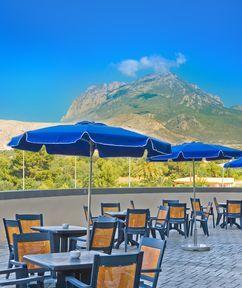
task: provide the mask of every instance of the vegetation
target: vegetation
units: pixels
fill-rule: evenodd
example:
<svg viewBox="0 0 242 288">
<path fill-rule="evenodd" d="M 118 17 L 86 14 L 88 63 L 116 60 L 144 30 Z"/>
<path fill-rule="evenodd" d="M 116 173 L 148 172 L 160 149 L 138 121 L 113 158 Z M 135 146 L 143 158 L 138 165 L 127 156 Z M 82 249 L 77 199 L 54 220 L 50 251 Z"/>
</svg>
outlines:
<svg viewBox="0 0 242 288">
<path fill-rule="evenodd" d="M 25 189 L 32 189 L 75 188 L 75 157 L 68 157 L 48 155 L 43 149 L 40 153 L 25 152 Z M 166 163 L 148 163 L 143 159 L 132 159 L 131 164 L 131 172 L 132 186 L 172 186 L 174 179 L 191 175 L 191 163 L 174 163 L 170 162 Z M 127 158 L 103 159 L 94 156 L 94 187 L 117 187 L 128 186 L 128 167 L 129 163 Z M 22 189 L 22 177 L 23 153 L 20 151 L 5 151 L 0 153 L 0 191 L 7 190 L 18 190 Z M 220 162 L 201 162 L 197 164 L 197 175 L 204 177 L 207 176 L 221 177 L 222 173 L 222 169 L 218 164 Z M 77 157 L 77 187 L 81 188 L 86 187 L 88 183 L 89 163 L 87 158 Z M 242 179 L 242 174 L 241 170 L 230 169 L 225 171 L 225 177 L 233 177 L 236 179 Z M 197 183 L 200 185 L 204 185 L 204 183 Z"/>
</svg>

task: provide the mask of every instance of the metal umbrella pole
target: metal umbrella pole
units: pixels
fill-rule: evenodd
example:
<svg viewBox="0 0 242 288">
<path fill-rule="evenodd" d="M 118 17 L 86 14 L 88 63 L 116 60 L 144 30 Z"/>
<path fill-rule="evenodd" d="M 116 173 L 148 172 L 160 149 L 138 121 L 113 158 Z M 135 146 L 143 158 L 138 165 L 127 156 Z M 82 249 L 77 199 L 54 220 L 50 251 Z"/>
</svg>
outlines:
<svg viewBox="0 0 242 288">
<path fill-rule="evenodd" d="M 192 162 L 193 170 L 193 195 L 194 207 L 193 211 L 194 231 L 194 235 L 193 244 L 187 244 L 182 246 L 182 249 L 186 251 L 196 251 L 200 252 L 205 251 L 209 251 L 210 249 L 210 247 L 205 244 L 198 244 L 197 241 L 197 231 L 196 214 L 196 209 L 195 205 L 196 197 L 196 173 L 195 165 L 195 161 L 193 158 Z"/>
<path fill-rule="evenodd" d="M 89 142 L 90 148 L 89 165 L 89 176 L 88 193 L 88 207 L 87 224 L 87 249 L 89 252 L 90 248 L 90 226 L 91 204 L 91 196 L 92 186 L 93 168 L 93 158 L 94 144 L 91 142 Z"/>
<path fill-rule="evenodd" d="M 22 189 L 25 190 L 25 151 L 23 151 L 22 156 Z"/>
<path fill-rule="evenodd" d="M 131 185 L 131 159 L 129 156 L 128 161 L 128 186 L 130 189 Z"/>
</svg>

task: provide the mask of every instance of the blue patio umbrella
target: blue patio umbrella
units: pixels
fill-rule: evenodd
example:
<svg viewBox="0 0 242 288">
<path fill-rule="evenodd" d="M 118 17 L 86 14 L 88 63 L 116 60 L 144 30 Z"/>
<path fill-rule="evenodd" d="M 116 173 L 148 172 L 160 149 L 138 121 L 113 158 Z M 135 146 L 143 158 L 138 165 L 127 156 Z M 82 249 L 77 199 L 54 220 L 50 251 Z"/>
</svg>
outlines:
<svg viewBox="0 0 242 288">
<path fill-rule="evenodd" d="M 90 231 L 89 220 L 91 208 L 91 195 L 92 183 L 93 157 L 94 151 L 98 152 L 99 156 L 104 158 L 109 157 L 142 157 L 147 150 L 147 157 L 151 157 L 163 154 L 171 153 L 171 144 L 128 130 L 122 128 L 109 126 L 102 123 L 84 121 L 73 125 L 61 125 L 34 130 L 26 132 L 23 134 L 12 138 L 12 139 L 8 145 L 15 149 L 25 150 L 34 152 L 38 152 L 44 145 L 48 154 L 70 155 L 90 157 L 89 185 L 88 188 L 88 221 L 87 238 L 89 241 L 90 235 Z M 86 244 L 90 244 L 88 240 Z"/>
<path fill-rule="evenodd" d="M 224 168 L 242 168 L 242 158 L 241 158 L 231 161 L 228 162 L 223 165 Z"/>
<path fill-rule="evenodd" d="M 201 142 L 191 142 L 189 143 L 185 143 L 172 147 L 172 153 L 167 155 L 162 155 L 151 157 L 147 160 L 154 162 L 161 162 L 174 161 L 176 162 L 191 161 L 193 166 L 193 196 L 196 200 L 196 190 L 195 167 L 195 162 L 205 160 L 210 161 L 215 160 L 226 159 L 237 158 L 242 156 L 242 151 L 232 148 L 219 145 L 203 143 Z M 183 246 L 184 250 L 200 251 L 209 250 L 210 248 L 203 244 L 198 245 L 197 240 L 196 210 L 194 212 L 194 243 L 187 246 Z"/>
</svg>

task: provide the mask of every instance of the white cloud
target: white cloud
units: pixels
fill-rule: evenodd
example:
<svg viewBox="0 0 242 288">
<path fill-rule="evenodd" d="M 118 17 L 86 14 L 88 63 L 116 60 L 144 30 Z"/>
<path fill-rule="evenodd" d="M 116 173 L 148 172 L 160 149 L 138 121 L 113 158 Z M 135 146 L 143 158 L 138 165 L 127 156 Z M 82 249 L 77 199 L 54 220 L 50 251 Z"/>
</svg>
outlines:
<svg viewBox="0 0 242 288">
<path fill-rule="evenodd" d="M 150 70 L 155 71 L 153 72 L 165 73 L 169 72 L 172 68 L 178 67 L 186 62 L 186 58 L 185 57 L 181 52 L 176 55 L 176 59 L 172 60 L 163 57 L 159 55 L 149 56 L 145 56 L 139 59 L 140 60 L 131 59 L 127 59 L 122 61 L 116 65 L 118 70 L 123 74 L 127 76 L 134 77 L 136 76 L 137 72 L 141 71 Z"/>
</svg>

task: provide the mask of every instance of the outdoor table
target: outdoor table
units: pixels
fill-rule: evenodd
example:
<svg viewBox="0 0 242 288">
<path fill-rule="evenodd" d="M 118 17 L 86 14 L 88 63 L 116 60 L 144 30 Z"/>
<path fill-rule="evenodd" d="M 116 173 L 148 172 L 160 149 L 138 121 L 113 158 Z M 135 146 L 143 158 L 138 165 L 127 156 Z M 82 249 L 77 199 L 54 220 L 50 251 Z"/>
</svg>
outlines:
<svg viewBox="0 0 242 288">
<path fill-rule="evenodd" d="M 87 231 L 87 227 L 75 226 L 71 226 L 70 225 L 68 229 L 66 229 L 61 226 L 34 226 L 30 228 L 35 231 L 43 232 L 47 232 L 51 234 L 51 236 L 53 243 L 53 252 L 67 252 L 68 250 L 68 241 L 69 237 L 80 237 L 86 235 Z"/>
<path fill-rule="evenodd" d="M 127 215 L 127 210 L 124 211 L 114 212 L 109 211 L 111 212 L 106 212 L 104 213 L 112 217 L 117 218 L 121 220 L 125 220 Z"/>
<path fill-rule="evenodd" d="M 52 273 L 56 273 L 57 277 L 57 281 L 56 288 L 62 288 L 66 287 L 65 284 L 65 276 L 70 275 L 79 276 L 81 273 L 81 281 L 88 284 L 90 283 L 91 270 L 93 263 L 95 255 L 106 255 L 100 252 L 94 251 L 81 251 L 81 256 L 77 259 L 70 259 L 70 252 L 60 253 L 41 254 L 29 255 L 25 255 L 24 260 L 31 263 L 50 270 Z"/>
</svg>

